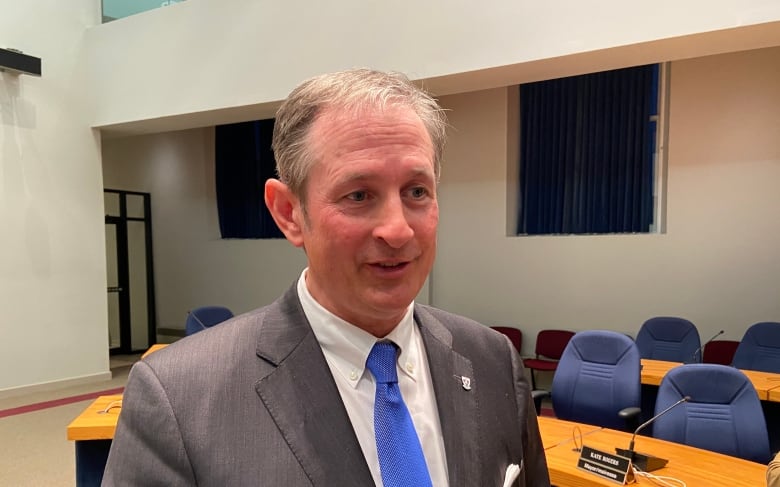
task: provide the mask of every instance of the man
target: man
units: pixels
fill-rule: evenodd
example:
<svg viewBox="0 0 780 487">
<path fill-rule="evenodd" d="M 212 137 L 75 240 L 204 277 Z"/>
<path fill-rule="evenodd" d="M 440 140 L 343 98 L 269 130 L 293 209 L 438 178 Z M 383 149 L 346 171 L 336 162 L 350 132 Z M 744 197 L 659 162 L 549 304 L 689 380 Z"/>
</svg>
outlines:
<svg viewBox="0 0 780 487">
<path fill-rule="evenodd" d="M 122 411 L 104 477 L 104 485 L 325 486 L 501 486 L 511 465 L 519 466 L 518 486 L 547 486 L 549 481 L 535 413 L 519 356 L 506 338 L 471 320 L 412 302 L 433 266 L 438 216 L 436 189 L 443 150 L 445 119 L 436 102 L 402 76 L 366 70 L 354 70 L 315 77 L 296 88 L 277 112 L 273 143 L 279 177 L 266 182 L 265 203 L 288 241 L 306 251 L 308 265 L 295 285 L 275 303 L 177 342 L 136 365 L 129 378 Z"/>
</svg>

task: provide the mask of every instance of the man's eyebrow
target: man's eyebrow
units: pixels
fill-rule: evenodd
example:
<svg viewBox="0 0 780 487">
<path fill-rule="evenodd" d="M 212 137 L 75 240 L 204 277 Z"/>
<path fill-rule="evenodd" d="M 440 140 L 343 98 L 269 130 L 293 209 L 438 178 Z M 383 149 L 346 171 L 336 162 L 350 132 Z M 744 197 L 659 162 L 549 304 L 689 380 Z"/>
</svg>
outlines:
<svg viewBox="0 0 780 487">
<path fill-rule="evenodd" d="M 383 175 L 369 171 L 359 171 L 345 175 L 336 179 L 336 184 L 348 184 L 354 182 L 366 181 L 376 179 L 382 179 Z M 430 171 L 423 167 L 415 168 L 409 172 L 408 177 L 412 179 L 419 178 L 421 177 L 427 179 L 435 179 L 435 175 Z"/>
<path fill-rule="evenodd" d="M 341 185 L 355 182 L 359 182 L 377 178 L 378 176 L 369 172 L 357 172 L 355 173 L 351 173 L 342 176 L 335 179 L 336 183 Z"/>
<path fill-rule="evenodd" d="M 417 167 L 419 168 L 414 168 L 410 175 L 413 177 L 419 177 L 421 176 L 427 178 L 431 178 L 435 179 L 435 176 L 434 172 L 427 167 Z"/>
</svg>

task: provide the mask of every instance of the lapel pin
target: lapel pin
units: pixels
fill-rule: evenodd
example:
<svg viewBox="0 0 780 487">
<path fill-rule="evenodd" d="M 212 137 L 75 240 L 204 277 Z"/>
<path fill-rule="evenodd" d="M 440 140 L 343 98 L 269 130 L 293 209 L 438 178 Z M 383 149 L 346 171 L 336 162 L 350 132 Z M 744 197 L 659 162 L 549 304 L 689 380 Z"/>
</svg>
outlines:
<svg viewBox="0 0 780 487">
<path fill-rule="evenodd" d="M 461 380 L 462 386 L 464 390 L 471 390 L 471 380 L 470 378 L 465 376 L 461 376 Z"/>
</svg>

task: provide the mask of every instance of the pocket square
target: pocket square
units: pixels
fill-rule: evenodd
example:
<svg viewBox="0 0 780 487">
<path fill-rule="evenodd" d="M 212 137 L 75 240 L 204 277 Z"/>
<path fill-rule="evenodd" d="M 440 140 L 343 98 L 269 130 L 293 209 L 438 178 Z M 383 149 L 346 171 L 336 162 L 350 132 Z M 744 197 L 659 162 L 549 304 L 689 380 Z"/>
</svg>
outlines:
<svg viewBox="0 0 780 487">
<path fill-rule="evenodd" d="M 503 484 L 503 487 L 511 487 L 519 476 L 522 469 L 523 462 L 522 459 L 520 465 L 514 464 L 510 464 L 507 468 Z"/>
</svg>

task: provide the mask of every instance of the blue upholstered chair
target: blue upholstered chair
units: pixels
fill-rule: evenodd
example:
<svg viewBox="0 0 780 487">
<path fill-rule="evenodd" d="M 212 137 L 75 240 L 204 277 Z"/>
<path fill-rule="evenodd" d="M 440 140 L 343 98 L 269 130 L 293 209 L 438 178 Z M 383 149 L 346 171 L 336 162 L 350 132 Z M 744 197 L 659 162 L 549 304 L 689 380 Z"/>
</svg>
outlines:
<svg viewBox="0 0 780 487">
<path fill-rule="evenodd" d="M 189 311 L 187 316 L 184 334 L 188 336 L 229 319 L 235 316 L 230 309 L 220 306 L 204 306 Z"/>
<path fill-rule="evenodd" d="M 739 369 L 763 371 L 767 372 L 780 373 L 780 322 L 761 322 L 753 325 L 747 329 L 734 355 L 732 365 Z"/>
<path fill-rule="evenodd" d="M 690 396 L 690 401 L 677 406 L 661 417 L 654 423 L 653 436 L 658 438 L 763 463 L 768 462 L 770 454 L 768 434 L 760 400 L 750 380 L 740 371 L 732 367 L 718 364 L 689 364 L 676 367 L 667 373 L 660 384 L 655 407 L 656 414 L 686 396 Z"/>
<path fill-rule="evenodd" d="M 554 413 L 557 418 L 617 429 L 632 429 L 638 422 L 641 392 L 640 381 L 640 356 L 634 341 L 623 333 L 603 330 L 590 330 L 576 333 L 567 344 L 553 378 L 551 394 Z M 620 411 L 631 408 L 628 419 L 625 412 Z"/>
<path fill-rule="evenodd" d="M 676 317 L 654 317 L 646 321 L 641 327 L 635 340 L 640 352 L 641 358 L 689 363 L 701 361 L 701 345 L 699 333 L 694 324 L 688 320 Z"/>
</svg>

